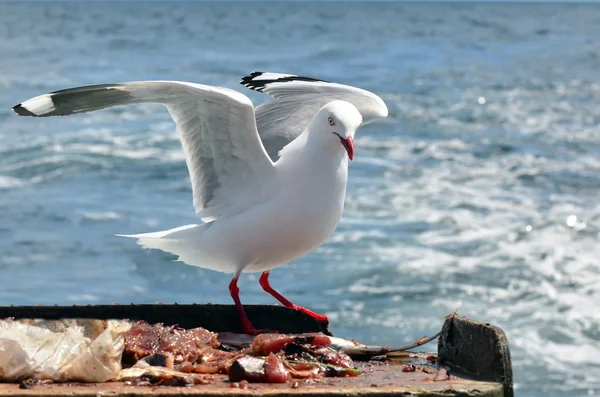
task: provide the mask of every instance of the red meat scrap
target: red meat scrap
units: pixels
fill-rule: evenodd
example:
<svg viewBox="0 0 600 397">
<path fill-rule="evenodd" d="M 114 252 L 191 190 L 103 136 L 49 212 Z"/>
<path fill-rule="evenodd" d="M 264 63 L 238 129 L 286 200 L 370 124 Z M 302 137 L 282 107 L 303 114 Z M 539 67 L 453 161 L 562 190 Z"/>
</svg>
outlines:
<svg viewBox="0 0 600 397">
<path fill-rule="evenodd" d="M 228 365 L 228 361 L 236 356 L 240 352 L 226 352 L 218 349 L 220 345 L 216 334 L 203 328 L 183 329 L 176 326 L 166 326 L 160 323 L 151 325 L 143 321 L 135 322 L 131 329 L 125 336 L 125 345 L 122 362 L 126 366 L 131 366 L 141 359 L 159 357 L 166 357 L 164 366 L 186 373 L 213 373 L 220 372 L 220 369 Z"/>
</svg>

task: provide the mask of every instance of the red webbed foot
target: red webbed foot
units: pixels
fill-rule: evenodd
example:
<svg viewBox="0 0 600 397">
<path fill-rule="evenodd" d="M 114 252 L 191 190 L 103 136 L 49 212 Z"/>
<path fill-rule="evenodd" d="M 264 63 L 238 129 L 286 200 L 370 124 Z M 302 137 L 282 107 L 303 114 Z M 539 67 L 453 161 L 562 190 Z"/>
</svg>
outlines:
<svg viewBox="0 0 600 397">
<path fill-rule="evenodd" d="M 270 272 L 266 271 L 267 272 L 263 272 L 259 280 L 260 285 L 266 292 L 270 294 L 278 300 L 283 306 L 297 310 L 317 320 L 318 321 L 327 325 L 328 323 L 328 317 L 324 315 L 318 314 L 300 306 L 294 304 L 288 300 L 271 287 L 268 279 Z"/>
<path fill-rule="evenodd" d="M 325 315 L 315 313 L 311 311 L 310 310 L 300 306 L 294 305 L 293 309 L 297 310 L 313 318 L 322 323 L 327 324 L 328 324 L 328 317 Z"/>
</svg>

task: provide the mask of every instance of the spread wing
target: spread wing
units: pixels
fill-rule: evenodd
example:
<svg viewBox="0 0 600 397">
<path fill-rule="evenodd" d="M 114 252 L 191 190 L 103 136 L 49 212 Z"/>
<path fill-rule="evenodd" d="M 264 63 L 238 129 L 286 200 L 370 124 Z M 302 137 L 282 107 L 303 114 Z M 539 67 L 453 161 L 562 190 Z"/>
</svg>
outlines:
<svg viewBox="0 0 600 397">
<path fill-rule="evenodd" d="M 183 82 L 163 81 L 147 81 L 89 86 L 69 89 L 38 96 L 13 107 L 17 115 L 40 117 L 66 115 L 92 111 L 114 106 L 138 103 L 160 103 L 165 105 L 177 125 L 178 135 L 182 143 L 192 184 L 194 205 L 197 216 L 207 223 L 223 215 L 232 215 L 266 199 L 264 190 L 265 182 L 273 171 L 273 163 L 269 158 L 258 135 L 253 105 L 245 95 L 230 89 Z"/>
<path fill-rule="evenodd" d="M 326 104 L 334 100 L 344 100 L 353 104 L 359 111 L 363 118 L 363 124 L 367 124 L 377 119 L 387 117 L 389 111 L 382 99 L 376 95 L 368 91 L 354 87 L 295 75 L 259 72 L 254 72 L 242 78 L 241 84 L 253 90 L 266 93 L 275 99 L 259 106 L 255 109 L 257 125 L 260 136 L 269 155 L 273 161 L 277 161 L 279 151 L 286 145 L 302 133 L 319 109 Z"/>
</svg>

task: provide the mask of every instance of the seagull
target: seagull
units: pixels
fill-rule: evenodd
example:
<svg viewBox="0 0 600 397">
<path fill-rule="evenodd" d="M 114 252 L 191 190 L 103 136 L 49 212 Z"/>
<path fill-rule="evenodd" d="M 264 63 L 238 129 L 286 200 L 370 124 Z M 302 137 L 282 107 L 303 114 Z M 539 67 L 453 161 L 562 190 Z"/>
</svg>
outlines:
<svg viewBox="0 0 600 397">
<path fill-rule="evenodd" d="M 275 73 L 254 72 L 242 79 L 241 84 L 256 91 L 266 93 L 276 99 L 255 108 L 248 97 L 232 89 L 177 81 L 145 81 L 77 87 L 37 96 L 13 107 L 13 111 L 20 116 L 46 117 L 82 113 L 115 106 L 139 103 L 163 103 L 177 126 L 177 132 L 182 144 L 191 181 L 196 215 L 203 223 L 187 225 L 164 231 L 120 236 L 134 238 L 145 248 L 159 249 L 178 256 L 178 260 L 193 266 L 234 274 L 228 287 L 239 314 L 243 331 L 248 334 L 258 334 L 264 331 L 254 328 L 247 317 L 239 297 L 238 279 L 243 272 L 262 272 L 258 283 L 284 306 L 298 310 L 327 324 L 327 317 L 293 304 L 271 287 L 268 279 L 270 271 L 302 256 L 324 243 L 337 227 L 343 211 L 349 164 L 354 155 L 354 134 L 361 125 L 386 116 L 388 111 L 382 99 L 370 92 L 353 87 L 300 76 Z"/>
</svg>

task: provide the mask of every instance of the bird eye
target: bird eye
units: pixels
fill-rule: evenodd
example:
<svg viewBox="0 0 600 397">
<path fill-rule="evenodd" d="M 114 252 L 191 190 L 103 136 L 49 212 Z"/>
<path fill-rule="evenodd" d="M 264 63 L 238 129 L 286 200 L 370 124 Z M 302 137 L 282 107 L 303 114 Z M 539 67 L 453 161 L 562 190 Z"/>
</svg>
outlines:
<svg viewBox="0 0 600 397">
<path fill-rule="evenodd" d="M 333 126 L 334 124 L 335 126 L 335 123 L 332 117 L 328 117 L 328 121 L 329 125 Z"/>
</svg>

